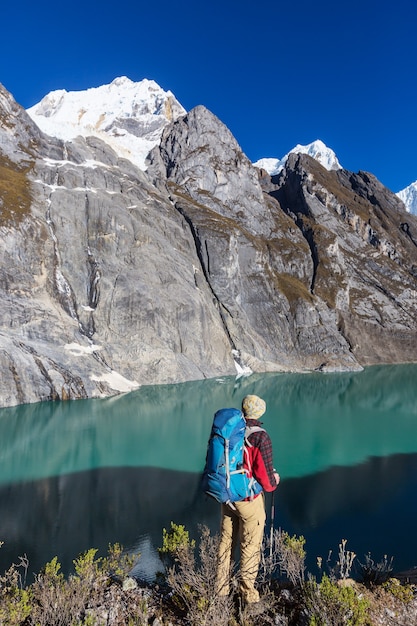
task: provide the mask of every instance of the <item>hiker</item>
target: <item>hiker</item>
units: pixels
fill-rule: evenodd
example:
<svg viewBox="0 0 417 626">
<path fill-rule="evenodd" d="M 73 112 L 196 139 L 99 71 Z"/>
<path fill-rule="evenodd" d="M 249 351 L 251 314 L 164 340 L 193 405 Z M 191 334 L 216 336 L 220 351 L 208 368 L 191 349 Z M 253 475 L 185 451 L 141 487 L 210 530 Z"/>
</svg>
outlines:
<svg viewBox="0 0 417 626">
<path fill-rule="evenodd" d="M 240 571 L 239 586 L 243 601 L 245 605 L 252 605 L 259 602 L 260 598 L 259 594 L 255 587 L 255 582 L 259 568 L 261 553 L 261 547 L 266 519 L 264 494 L 262 490 L 253 497 L 231 503 L 222 503 L 221 508 L 221 529 L 217 578 L 217 588 L 220 596 L 229 596 L 229 585 L 231 561 L 234 550 L 238 542 L 240 543 Z M 273 467 L 272 444 L 269 436 L 263 428 L 259 428 L 260 424 L 259 419 L 266 411 L 266 402 L 256 395 L 247 395 L 242 401 L 242 411 L 248 428 L 254 428 L 254 432 L 250 433 L 248 437 L 249 444 L 248 448 L 251 469 L 254 476 L 264 491 L 271 492 L 275 490 L 280 481 L 279 475 Z"/>
</svg>

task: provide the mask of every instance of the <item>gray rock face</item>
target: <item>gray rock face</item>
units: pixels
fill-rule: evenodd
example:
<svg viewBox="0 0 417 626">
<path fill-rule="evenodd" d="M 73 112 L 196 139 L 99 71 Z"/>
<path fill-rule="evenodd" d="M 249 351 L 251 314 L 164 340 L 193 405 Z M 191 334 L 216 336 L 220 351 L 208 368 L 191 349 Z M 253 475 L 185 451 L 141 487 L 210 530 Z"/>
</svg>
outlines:
<svg viewBox="0 0 417 626">
<path fill-rule="evenodd" d="M 147 174 L 116 155 L 108 145 L 93 137 L 64 143 L 43 134 L 4 88 L 0 90 L 0 406 L 43 400 L 104 396 L 130 390 L 141 384 L 167 383 L 253 371 L 358 369 L 368 363 L 414 360 L 417 333 L 413 328 L 416 310 L 417 220 L 405 212 L 401 202 L 368 173 L 329 172 L 307 156 L 291 157 L 278 180 L 263 176 L 249 162 L 226 127 L 202 106 L 165 128 L 160 146 L 151 152 Z"/>
<path fill-rule="evenodd" d="M 190 243 L 188 225 L 166 196 L 162 196 L 145 178 L 142 172 L 126 161 L 120 161 L 107 145 L 95 139 L 64 143 L 48 139 L 32 126 L 28 117 L 6 93 L 8 109 L 14 108 L 12 120 L 15 127 L 29 128 L 13 163 L 3 152 L 3 131 L 2 144 L 0 194 L 1 200 L 0 291 L 0 402 L 2 406 L 53 398 L 72 398 L 114 394 L 144 384 L 201 378 L 236 372 L 228 342 L 208 288 L 197 289 L 194 278 L 199 259 Z M 25 192 L 15 198 L 9 188 L 14 179 Z M 30 147 L 35 141 L 37 146 L 36 158 Z M 0 117 L 7 115 L 3 107 Z"/>
<path fill-rule="evenodd" d="M 403 362 L 416 360 L 417 337 L 415 324 L 417 300 L 417 221 L 405 211 L 404 204 L 372 175 L 364 172 L 353 174 L 346 171 L 328 172 L 308 156 L 292 154 L 272 196 L 277 198 L 285 211 L 292 216 L 309 245 L 314 265 L 310 288 L 336 315 L 338 329 L 348 342 L 352 353 L 363 365 L 384 362 Z"/>
<path fill-rule="evenodd" d="M 221 215 L 238 219 L 251 233 L 269 236 L 274 223 L 268 210 L 258 210 L 264 207 L 263 193 L 259 184 L 257 171 L 242 151 L 227 127 L 203 106 L 198 106 L 188 114 L 165 129 L 159 146 L 151 152 L 148 173 L 156 184 L 162 179 L 178 184 L 184 193 L 198 203 L 210 208 Z"/>
</svg>

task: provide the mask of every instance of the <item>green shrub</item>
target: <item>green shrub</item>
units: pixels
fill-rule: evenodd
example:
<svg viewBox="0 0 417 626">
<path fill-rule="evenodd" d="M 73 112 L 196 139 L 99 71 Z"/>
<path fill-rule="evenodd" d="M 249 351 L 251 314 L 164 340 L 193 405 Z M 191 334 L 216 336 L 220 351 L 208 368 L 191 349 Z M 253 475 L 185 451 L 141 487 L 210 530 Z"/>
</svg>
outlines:
<svg viewBox="0 0 417 626">
<path fill-rule="evenodd" d="M 369 623 L 369 604 L 368 600 L 357 593 L 354 586 L 349 585 L 342 581 L 337 582 L 331 579 L 324 573 L 321 582 L 317 583 L 315 579 L 311 577 L 306 584 L 304 590 L 304 597 L 309 626 L 326 626 L 330 625 L 363 626 Z"/>
<path fill-rule="evenodd" d="M 129 554 L 125 553 L 123 547 L 118 543 L 108 545 L 108 556 L 102 560 L 102 569 L 110 576 L 122 579 L 128 576 L 134 565 L 140 558 L 140 553 Z"/>
<path fill-rule="evenodd" d="M 189 534 L 184 525 L 178 525 L 171 521 L 171 528 L 169 532 L 163 527 L 162 546 L 158 548 L 159 556 L 166 570 L 168 570 L 179 558 L 181 554 L 187 553 L 195 548 L 195 541 L 190 539 Z"/>
<path fill-rule="evenodd" d="M 0 624 L 7 626 L 17 626 L 23 623 L 31 614 L 31 595 L 29 590 L 22 588 L 21 577 L 18 565 L 13 564 L 0 578 Z"/>
<path fill-rule="evenodd" d="M 171 521 L 171 528 L 170 532 L 163 528 L 163 538 L 162 547 L 158 548 L 158 551 L 161 556 L 169 555 L 174 557 L 182 550 L 196 547 L 195 546 L 195 541 L 189 539 L 189 532 L 186 530 L 184 525 L 178 525 Z"/>
<path fill-rule="evenodd" d="M 296 535 L 291 536 L 285 531 L 279 531 L 275 548 L 278 555 L 278 562 L 281 573 L 284 573 L 294 586 L 300 585 L 304 582 L 305 568 L 305 561 L 306 553 L 304 547 L 305 543 L 305 539 L 302 535 L 297 537 Z"/>
<path fill-rule="evenodd" d="M 409 585 L 404 585 L 396 578 L 390 578 L 382 584 L 382 587 L 397 599 L 406 604 L 410 603 L 414 596 L 413 586 Z"/>
</svg>

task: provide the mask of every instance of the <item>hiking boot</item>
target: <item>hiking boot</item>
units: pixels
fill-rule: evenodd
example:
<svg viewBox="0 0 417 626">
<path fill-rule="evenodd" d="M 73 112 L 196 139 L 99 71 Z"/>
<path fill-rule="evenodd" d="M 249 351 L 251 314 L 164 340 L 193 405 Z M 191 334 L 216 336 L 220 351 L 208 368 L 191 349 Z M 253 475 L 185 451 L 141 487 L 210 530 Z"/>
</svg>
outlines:
<svg viewBox="0 0 417 626">
<path fill-rule="evenodd" d="M 260 615 L 264 613 L 268 610 L 265 604 L 262 600 L 257 601 L 259 602 L 255 602 L 247 603 L 244 610 L 246 615 L 249 617 L 255 617 Z"/>
</svg>

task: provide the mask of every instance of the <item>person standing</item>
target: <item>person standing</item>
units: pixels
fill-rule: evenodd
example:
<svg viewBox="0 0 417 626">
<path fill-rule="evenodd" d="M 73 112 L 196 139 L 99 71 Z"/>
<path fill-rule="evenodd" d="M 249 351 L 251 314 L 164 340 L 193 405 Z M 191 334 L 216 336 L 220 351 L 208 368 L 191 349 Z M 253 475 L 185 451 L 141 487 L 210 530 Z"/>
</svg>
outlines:
<svg viewBox="0 0 417 626">
<path fill-rule="evenodd" d="M 245 461 L 245 466 L 260 484 L 263 490 L 252 498 L 228 504 L 221 504 L 221 526 L 217 575 L 217 590 L 220 597 L 229 595 L 230 570 L 233 553 L 238 543 L 240 544 L 240 566 L 239 587 L 244 605 L 252 605 L 259 602 L 260 598 L 259 593 L 255 587 L 255 583 L 260 563 L 262 541 L 266 519 L 264 491 L 270 492 L 274 491 L 280 482 L 280 478 L 273 466 L 273 456 L 272 445 L 269 435 L 260 425 L 259 418 L 266 412 L 266 404 L 263 399 L 255 395 L 246 395 L 242 402 L 242 410 L 249 433 L 247 439 L 249 443 L 248 450 L 249 460 Z"/>
</svg>

